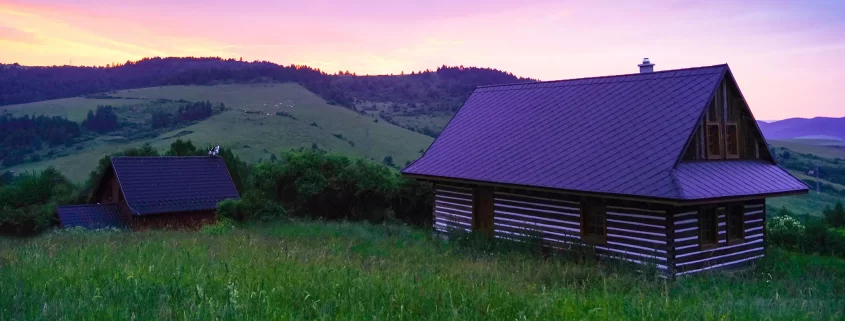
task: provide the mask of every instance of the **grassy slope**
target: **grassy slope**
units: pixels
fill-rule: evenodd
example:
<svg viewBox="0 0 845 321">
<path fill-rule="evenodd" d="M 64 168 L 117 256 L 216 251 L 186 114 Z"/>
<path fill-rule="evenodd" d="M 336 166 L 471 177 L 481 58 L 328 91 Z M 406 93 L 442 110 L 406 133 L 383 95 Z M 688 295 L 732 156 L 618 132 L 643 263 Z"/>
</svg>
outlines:
<svg viewBox="0 0 845 321">
<path fill-rule="evenodd" d="M 770 198 L 766 200 L 766 204 L 770 207 L 777 209 L 785 207 L 797 214 L 801 215 L 822 216 L 822 211 L 828 206 L 833 207 L 837 202 L 841 202 L 845 203 L 845 199 L 838 196 L 824 193 L 819 194 L 814 191 L 812 191 L 804 195 Z"/>
<path fill-rule="evenodd" d="M 828 140 L 804 139 L 791 139 L 789 140 L 771 140 L 767 142 L 775 147 L 783 147 L 802 153 L 806 153 L 828 158 L 838 158 L 845 159 L 845 142 Z"/>
<path fill-rule="evenodd" d="M 301 320 L 816 320 L 842 319 L 845 309 L 845 262 L 840 259 L 799 255 L 773 250 L 762 266 L 741 275 L 705 274 L 672 282 L 632 272 L 629 268 L 555 258 L 546 259 L 526 251 L 498 251 L 490 252 L 429 240 L 428 232 L 393 226 L 356 224 L 290 223 L 270 224 L 217 236 L 186 232 L 132 232 L 75 234 L 62 231 L 24 240 L 0 240 L 0 320 L 30 320 Z"/>
<path fill-rule="evenodd" d="M 202 144 L 217 144 L 231 148 L 239 155 L 250 161 L 269 158 L 271 153 L 301 147 L 310 148 L 314 142 L 322 149 L 370 158 L 380 161 L 386 156 L 392 156 L 396 164 L 400 166 L 419 157 L 419 150 L 427 148 L 434 139 L 381 121 L 376 123 L 370 118 L 341 107 L 329 105 L 322 99 L 297 84 L 282 84 L 228 85 L 206 86 L 171 86 L 136 89 L 116 92 L 112 96 L 149 98 L 184 99 L 191 101 L 209 100 L 215 103 L 221 102 L 234 109 L 214 116 L 204 121 L 163 134 L 156 138 L 128 143 L 112 142 L 101 139 L 72 155 L 55 159 L 12 167 L 13 171 L 40 169 L 52 164 L 67 174 L 71 179 L 79 181 L 85 179 L 97 160 L 104 155 L 120 151 L 128 147 L 149 143 L 162 149 L 170 144 L 179 133 L 191 132 L 180 137 Z M 76 120 L 83 118 L 88 109 L 107 101 L 99 99 L 70 98 L 53 101 L 3 107 L 14 113 L 29 112 L 68 116 Z M 113 102 L 117 107 L 139 102 L 126 99 Z M 275 115 L 276 111 L 284 111 L 295 116 L 297 120 Z M 332 136 L 340 133 L 355 145 Z M 236 109 L 263 112 L 259 114 L 247 114 Z M 309 126 L 315 121 L 320 127 Z"/>
</svg>

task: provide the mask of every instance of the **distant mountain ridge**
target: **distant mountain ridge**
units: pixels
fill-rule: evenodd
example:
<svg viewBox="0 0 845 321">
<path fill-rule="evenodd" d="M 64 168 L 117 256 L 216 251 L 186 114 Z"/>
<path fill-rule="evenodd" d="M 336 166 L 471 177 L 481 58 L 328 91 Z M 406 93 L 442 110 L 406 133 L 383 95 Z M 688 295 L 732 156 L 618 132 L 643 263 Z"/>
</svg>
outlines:
<svg viewBox="0 0 845 321">
<path fill-rule="evenodd" d="M 764 122 L 759 120 L 757 123 L 766 139 L 772 140 L 801 138 L 816 139 L 839 140 L 845 140 L 845 117 L 840 118 L 822 117 L 808 118 L 791 118 L 778 121 Z"/>
</svg>

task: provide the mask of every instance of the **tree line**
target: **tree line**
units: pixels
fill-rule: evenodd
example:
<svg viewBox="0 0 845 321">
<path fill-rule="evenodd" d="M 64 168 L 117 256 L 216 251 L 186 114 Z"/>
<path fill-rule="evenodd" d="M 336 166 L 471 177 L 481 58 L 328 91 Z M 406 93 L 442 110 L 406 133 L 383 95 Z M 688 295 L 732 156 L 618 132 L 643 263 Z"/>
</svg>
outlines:
<svg viewBox="0 0 845 321">
<path fill-rule="evenodd" d="M 39 157 L 34 153 L 46 146 L 70 146 L 78 140 L 82 134 L 79 124 L 58 116 L 48 117 L 43 115 L 34 117 L 27 115 L 20 117 L 5 114 L 0 117 L 0 165 L 7 167 L 16 165 Z"/>
<path fill-rule="evenodd" d="M 207 100 L 206 101 L 192 102 L 187 103 L 179 107 L 176 115 L 172 115 L 165 111 L 157 111 L 152 114 L 151 119 L 151 125 L 153 129 L 170 127 L 177 124 L 203 120 L 213 115 L 215 111 L 213 104 Z M 221 103 L 218 107 L 218 111 L 221 111 L 225 109 L 225 105 Z"/>
<path fill-rule="evenodd" d="M 0 106 L 107 92 L 125 89 L 171 85 L 205 85 L 229 82 L 246 83 L 260 81 L 296 82 L 325 99 L 329 103 L 354 108 L 357 102 L 369 101 L 396 102 L 407 105 L 409 113 L 436 110 L 455 111 L 477 86 L 494 84 L 535 81 L 495 69 L 486 68 L 442 66 L 436 69 L 394 76 L 359 76 L 352 74 L 332 75 L 312 67 L 301 65 L 284 66 L 264 61 L 246 62 L 231 59 L 183 57 L 160 58 L 156 57 L 107 67 L 62 66 L 44 67 L 25 67 L 17 65 L 3 65 L 0 87 L 6 89 L 0 93 Z"/>
</svg>

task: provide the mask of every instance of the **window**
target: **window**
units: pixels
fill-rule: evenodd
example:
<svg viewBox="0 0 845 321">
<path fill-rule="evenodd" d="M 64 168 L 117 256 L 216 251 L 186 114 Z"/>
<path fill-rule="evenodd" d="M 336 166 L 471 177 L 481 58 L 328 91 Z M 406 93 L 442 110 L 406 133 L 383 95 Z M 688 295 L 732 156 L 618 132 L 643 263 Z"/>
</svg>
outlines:
<svg viewBox="0 0 845 321">
<path fill-rule="evenodd" d="M 733 243 L 742 242 L 744 239 L 744 205 L 736 205 L 727 208 L 726 219 L 727 217 L 727 234 L 729 243 Z"/>
<path fill-rule="evenodd" d="M 737 123 L 733 122 L 733 123 L 725 123 L 726 133 L 725 137 L 726 139 L 726 154 L 727 158 L 732 159 L 739 158 L 739 132 Z"/>
<path fill-rule="evenodd" d="M 701 209 L 699 215 L 699 239 L 702 247 L 709 247 L 718 245 L 718 233 L 717 212 L 716 208 Z"/>
<path fill-rule="evenodd" d="M 582 239 L 586 242 L 596 244 L 604 244 L 606 241 L 606 207 L 601 199 L 595 199 L 589 198 L 584 200 L 582 207 L 582 213 L 581 217 L 582 221 Z"/>
<path fill-rule="evenodd" d="M 706 127 L 706 131 L 707 159 L 722 159 L 722 151 L 721 128 L 721 123 L 717 122 L 707 122 Z"/>
</svg>

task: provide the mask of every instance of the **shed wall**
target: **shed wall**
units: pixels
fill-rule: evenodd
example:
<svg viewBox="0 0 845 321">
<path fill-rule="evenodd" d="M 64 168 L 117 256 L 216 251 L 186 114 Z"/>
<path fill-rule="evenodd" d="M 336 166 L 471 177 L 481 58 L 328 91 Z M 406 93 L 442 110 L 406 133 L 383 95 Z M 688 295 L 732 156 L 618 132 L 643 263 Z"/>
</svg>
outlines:
<svg viewBox="0 0 845 321">
<path fill-rule="evenodd" d="M 136 230 L 157 229 L 197 229 L 207 224 L 212 224 L 216 221 L 214 209 L 205 211 L 185 212 L 170 213 L 147 215 L 132 215 L 132 228 Z"/>
</svg>

